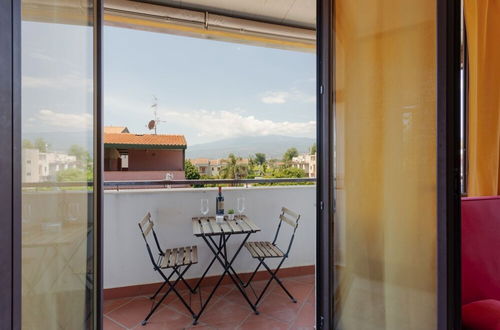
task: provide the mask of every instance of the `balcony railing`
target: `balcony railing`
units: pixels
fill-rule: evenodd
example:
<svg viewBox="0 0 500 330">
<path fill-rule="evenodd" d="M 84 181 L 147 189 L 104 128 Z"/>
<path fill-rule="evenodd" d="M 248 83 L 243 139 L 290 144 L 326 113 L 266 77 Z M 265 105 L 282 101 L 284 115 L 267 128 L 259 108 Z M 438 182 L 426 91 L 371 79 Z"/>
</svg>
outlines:
<svg viewBox="0 0 500 330">
<path fill-rule="evenodd" d="M 293 184 L 301 184 L 299 183 L 309 184 L 316 183 L 316 178 L 259 178 L 255 179 L 220 179 L 184 180 L 145 180 L 123 181 L 105 181 L 103 185 L 106 189 L 113 188 L 120 189 L 134 187 L 169 188 L 173 186 L 196 186 L 200 187 L 213 185 L 216 184 L 233 186 L 242 185 L 247 186 L 257 184 L 265 184 L 269 185 L 290 183 Z M 45 188 L 86 187 L 94 186 L 92 182 L 72 182 L 47 182 L 23 183 L 23 188 Z"/>
</svg>

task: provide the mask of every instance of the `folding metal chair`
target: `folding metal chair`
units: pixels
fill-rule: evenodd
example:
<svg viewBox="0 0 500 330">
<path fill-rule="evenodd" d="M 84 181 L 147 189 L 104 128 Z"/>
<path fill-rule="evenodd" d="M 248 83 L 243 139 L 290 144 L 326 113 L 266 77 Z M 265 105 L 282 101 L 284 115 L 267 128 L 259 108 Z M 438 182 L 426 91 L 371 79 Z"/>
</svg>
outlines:
<svg viewBox="0 0 500 330">
<path fill-rule="evenodd" d="M 148 212 L 144 218 L 138 224 L 147 247 L 147 250 L 155 271 L 159 273 L 164 280 L 164 282 L 150 299 L 154 300 L 166 284 L 169 288 L 158 302 L 154 304 L 151 310 L 142 323 L 145 326 L 149 319 L 172 290 L 175 293 L 192 316 L 196 319 L 196 315 L 189 305 L 175 287 L 181 280 L 192 293 L 195 293 L 192 287 L 187 283 L 183 277 L 187 270 L 194 264 L 198 263 L 197 250 L 197 246 L 192 246 L 173 248 L 162 250 L 160 245 L 154 228 L 154 224 L 151 220 L 151 214 Z M 156 246 L 158 250 L 158 256 L 155 260 L 148 241 L 148 235 L 152 232 Z M 163 270 L 171 269 L 169 276 L 166 276 Z M 177 277 L 173 283 L 169 282 L 175 273 Z M 182 267 L 185 267 L 182 271 Z"/>
<path fill-rule="evenodd" d="M 247 283 L 243 284 L 245 288 L 250 284 L 260 267 L 264 266 L 271 276 L 254 305 L 257 306 L 261 300 L 272 281 L 275 280 L 295 304 L 297 301 L 285 287 L 281 281 L 276 275 L 289 254 L 297 228 L 300 217 L 301 215 L 284 207 L 282 207 L 278 225 L 273 242 L 249 242 L 245 243 L 245 246 L 250 253 L 252 257 L 258 259 L 259 262 L 255 270 L 252 274 Z M 286 252 L 283 252 L 276 244 L 277 239 L 282 225 L 282 223 L 292 226 L 293 230 L 289 244 Z M 281 259 L 277 267 L 274 271 L 266 264 L 265 260 L 269 258 L 281 258 Z"/>
</svg>

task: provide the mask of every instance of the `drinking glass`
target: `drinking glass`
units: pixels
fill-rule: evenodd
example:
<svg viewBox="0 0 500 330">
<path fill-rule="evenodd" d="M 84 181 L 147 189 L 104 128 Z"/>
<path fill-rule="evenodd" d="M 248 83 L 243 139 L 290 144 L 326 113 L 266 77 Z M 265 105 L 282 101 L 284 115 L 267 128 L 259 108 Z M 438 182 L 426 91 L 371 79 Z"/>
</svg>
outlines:
<svg viewBox="0 0 500 330">
<path fill-rule="evenodd" d="M 209 208 L 208 199 L 201 199 L 201 204 L 200 209 L 201 213 L 205 216 L 208 214 L 209 210 Z"/>
<path fill-rule="evenodd" d="M 245 199 L 244 197 L 241 197 L 237 198 L 237 208 L 239 215 L 240 220 L 242 215 L 242 214 L 245 210 Z"/>
</svg>

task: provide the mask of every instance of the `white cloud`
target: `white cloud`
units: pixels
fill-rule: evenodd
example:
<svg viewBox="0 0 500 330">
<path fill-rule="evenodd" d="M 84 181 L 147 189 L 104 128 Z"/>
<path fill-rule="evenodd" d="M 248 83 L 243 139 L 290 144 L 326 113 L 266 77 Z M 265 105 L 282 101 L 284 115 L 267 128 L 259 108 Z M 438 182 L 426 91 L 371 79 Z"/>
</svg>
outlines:
<svg viewBox="0 0 500 330">
<path fill-rule="evenodd" d="M 54 56 L 52 56 L 45 54 L 41 51 L 34 51 L 29 54 L 29 56 L 33 59 L 40 60 L 48 62 L 52 62 L 52 63 L 57 61 Z"/>
<path fill-rule="evenodd" d="M 276 92 L 271 91 L 264 93 L 264 94 L 261 99 L 262 102 L 268 104 L 281 104 L 286 103 L 286 102 L 290 95 L 288 92 Z"/>
<path fill-rule="evenodd" d="M 283 104 L 287 102 L 295 102 L 310 103 L 314 103 L 317 98 L 313 95 L 307 94 L 293 87 L 290 92 L 284 91 L 268 91 L 263 94 L 261 98 L 261 102 L 268 104 Z"/>
<path fill-rule="evenodd" d="M 24 75 L 22 77 L 22 88 L 42 88 L 63 89 L 65 90 L 73 88 L 88 89 L 86 90 L 92 91 L 93 87 L 93 83 L 92 79 L 74 73 L 61 76 L 53 77 L 39 77 Z"/>
<path fill-rule="evenodd" d="M 37 112 L 34 116 L 29 118 L 28 120 L 30 124 L 35 125 L 40 128 L 40 127 L 44 127 L 50 129 L 58 131 L 84 131 L 92 128 L 92 114 L 88 113 L 81 113 L 77 114 L 56 112 L 48 109 L 42 109 Z"/>
<path fill-rule="evenodd" d="M 301 122 L 275 121 L 264 119 L 259 119 L 252 116 L 244 116 L 240 113 L 227 111 L 215 111 L 199 110 L 190 112 L 168 111 L 161 111 L 161 117 L 169 123 L 183 125 L 187 126 L 196 131 L 199 137 L 211 138 L 226 138 L 240 136 L 254 136 L 275 135 L 298 136 L 314 136 L 316 128 L 316 121 Z"/>
</svg>

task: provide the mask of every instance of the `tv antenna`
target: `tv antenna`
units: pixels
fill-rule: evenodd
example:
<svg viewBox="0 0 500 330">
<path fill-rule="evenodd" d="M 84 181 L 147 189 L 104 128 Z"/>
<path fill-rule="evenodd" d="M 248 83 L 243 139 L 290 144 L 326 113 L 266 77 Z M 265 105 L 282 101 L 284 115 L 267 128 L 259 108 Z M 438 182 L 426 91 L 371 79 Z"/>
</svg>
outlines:
<svg viewBox="0 0 500 330">
<path fill-rule="evenodd" d="M 146 127 L 150 130 L 153 130 L 154 128 L 154 133 L 156 136 L 157 132 L 157 127 L 160 122 L 166 122 L 159 118 L 157 111 L 158 105 L 158 101 L 157 97 L 153 95 L 153 105 L 152 103 L 151 108 L 153 111 L 154 119 L 150 120 L 147 125 Z"/>
</svg>

